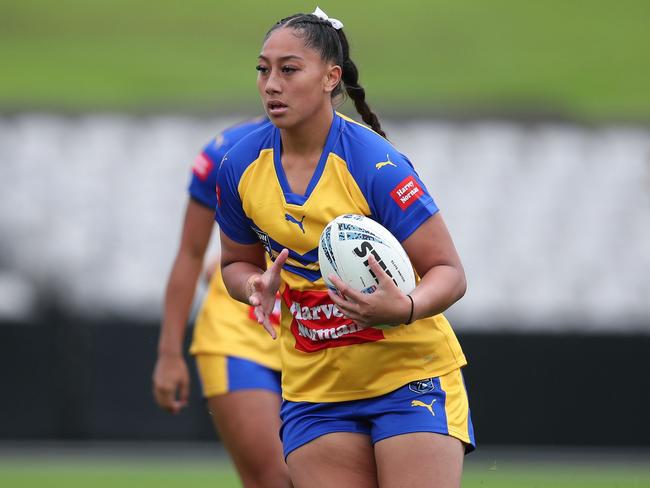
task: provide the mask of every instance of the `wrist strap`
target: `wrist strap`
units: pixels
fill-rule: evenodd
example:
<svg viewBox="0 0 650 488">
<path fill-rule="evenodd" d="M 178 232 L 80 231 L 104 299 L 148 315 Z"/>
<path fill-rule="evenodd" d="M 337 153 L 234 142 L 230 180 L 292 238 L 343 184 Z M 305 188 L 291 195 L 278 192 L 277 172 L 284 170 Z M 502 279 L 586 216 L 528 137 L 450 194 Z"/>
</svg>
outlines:
<svg viewBox="0 0 650 488">
<path fill-rule="evenodd" d="M 410 302 L 410 313 L 408 319 L 405 323 L 407 325 L 411 323 L 413 318 L 414 308 L 414 303 L 413 299 L 410 294 L 405 295 L 409 298 Z"/>
</svg>

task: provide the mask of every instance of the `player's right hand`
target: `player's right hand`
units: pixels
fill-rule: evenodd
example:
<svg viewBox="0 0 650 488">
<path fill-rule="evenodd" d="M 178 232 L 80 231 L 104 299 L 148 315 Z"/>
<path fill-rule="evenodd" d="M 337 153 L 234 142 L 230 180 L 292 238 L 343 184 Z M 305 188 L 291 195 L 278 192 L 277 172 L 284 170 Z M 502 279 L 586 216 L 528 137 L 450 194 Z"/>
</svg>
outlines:
<svg viewBox="0 0 650 488">
<path fill-rule="evenodd" d="M 153 374 L 153 392 L 156 403 L 164 410 L 173 414 L 178 414 L 188 403 L 190 379 L 187 365 L 182 355 L 172 355 L 160 354 L 157 359 Z"/>
<path fill-rule="evenodd" d="M 280 272 L 288 257 L 289 252 L 285 247 L 278 255 L 270 267 L 261 275 L 252 275 L 245 287 L 248 289 L 249 303 L 253 306 L 256 317 L 258 321 L 265 329 L 273 339 L 277 339 L 277 335 L 270 318 L 275 306 L 277 293 L 281 283 Z"/>
</svg>

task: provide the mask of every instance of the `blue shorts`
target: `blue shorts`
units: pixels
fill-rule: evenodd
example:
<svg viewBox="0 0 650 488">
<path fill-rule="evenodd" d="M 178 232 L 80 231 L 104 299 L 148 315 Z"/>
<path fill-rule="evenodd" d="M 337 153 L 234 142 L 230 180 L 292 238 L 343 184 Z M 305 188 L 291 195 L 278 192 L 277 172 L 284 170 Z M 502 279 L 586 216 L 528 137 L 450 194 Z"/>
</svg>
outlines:
<svg viewBox="0 0 650 488">
<path fill-rule="evenodd" d="M 441 377 L 424 379 L 412 382 L 390 393 L 377 397 L 343 402 L 319 403 L 283 401 L 280 413 L 282 420 L 281 436 L 285 459 L 294 450 L 323 435 L 336 432 L 350 432 L 370 435 L 373 444 L 384 439 L 398 435 L 419 432 L 429 432 L 447 435 L 457 438 L 465 444 L 467 454 L 476 447 L 466 391 L 461 372 L 457 369 Z"/>
<path fill-rule="evenodd" d="M 217 395 L 238 391 L 252 389 L 262 389 L 281 394 L 281 375 L 279 371 L 267 367 L 253 361 L 232 356 L 225 356 L 218 354 L 197 354 L 196 360 L 203 391 L 203 396 L 207 398 Z"/>
</svg>

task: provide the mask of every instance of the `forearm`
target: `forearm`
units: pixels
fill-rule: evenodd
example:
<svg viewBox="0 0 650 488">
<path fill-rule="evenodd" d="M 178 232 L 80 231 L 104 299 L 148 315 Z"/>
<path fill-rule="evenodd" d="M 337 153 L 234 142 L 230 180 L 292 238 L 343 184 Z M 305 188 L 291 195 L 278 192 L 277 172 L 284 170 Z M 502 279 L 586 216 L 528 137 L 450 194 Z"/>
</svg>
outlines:
<svg viewBox="0 0 650 488">
<path fill-rule="evenodd" d="M 175 260 L 166 289 L 163 320 L 158 345 L 158 354 L 181 355 L 182 351 L 184 334 L 202 265 L 202 259 L 198 256 L 180 254 Z"/>
<path fill-rule="evenodd" d="M 422 278 L 413 292 L 410 293 L 413 300 L 413 314 L 412 321 L 442 313 L 450 307 L 463 296 L 466 290 L 466 280 L 463 270 L 449 265 L 440 265 L 429 270 Z"/>
<path fill-rule="evenodd" d="M 250 280 L 255 276 L 259 276 L 263 274 L 265 270 L 251 263 L 242 261 L 236 261 L 222 265 L 222 276 L 227 289 L 231 297 L 245 304 L 249 304 L 249 298 L 251 294 Z"/>
<path fill-rule="evenodd" d="M 190 199 L 187 205 L 184 219 L 180 245 L 166 286 L 163 315 L 158 347 L 158 354 L 181 354 L 184 334 L 198 279 L 203 264 L 203 260 L 213 227 L 214 211 Z"/>
<path fill-rule="evenodd" d="M 262 275 L 266 269 L 266 265 L 264 249 L 259 242 L 248 244 L 241 244 L 236 242 L 231 239 L 222 231 L 220 231 L 221 253 L 221 259 L 220 263 L 223 280 L 227 290 L 232 298 L 246 304 L 250 304 L 249 299 L 252 291 L 250 288 L 250 281 L 253 277 Z"/>
</svg>

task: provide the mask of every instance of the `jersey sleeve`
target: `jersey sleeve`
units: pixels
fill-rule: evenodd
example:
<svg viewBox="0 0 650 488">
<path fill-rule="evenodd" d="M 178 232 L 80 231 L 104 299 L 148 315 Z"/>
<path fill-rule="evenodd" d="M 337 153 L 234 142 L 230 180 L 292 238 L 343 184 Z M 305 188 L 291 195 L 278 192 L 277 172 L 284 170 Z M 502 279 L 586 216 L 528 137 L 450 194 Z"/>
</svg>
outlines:
<svg viewBox="0 0 650 488">
<path fill-rule="evenodd" d="M 217 199 L 216 214 L 215 218 L 221 229 L 229 238 L 241 244 L 252 244 L 259 241 L 257 234 L 253 231 L 250 220 L 246 215 L 243 209 L 241 199 L 238 190 L 239 181 L 241 174 L 236 163 L 236 154 L 231 156 L 228 152 L 224 157 L 219 166 L 217 171 L 216 192 Z"/>
<path fill-rule="evenodd" d="M 192 167 L 192 174 L 188 190 L 190 197 L 205 206 L 211 209 L 215 209 L 217 204 L 217 198 L 215 189 L 216 183 L 216 174 L 218 166 L 228 147 L 227 141 L 225 141 L 223 135 L 219 135 L 208 142 L 197 156 Z"/>
<path fill-rule="evenodd" d="M 408 159 L 386 142 L 381 153 L 375 149 L 365 156 L 364 172 L 360 177 L 361 186 L 374 218 L 388 229 L 399 241 L 403 241 L 411 235 L 420 225 L 439 210 L 431 195 Z"/>
</svg>

